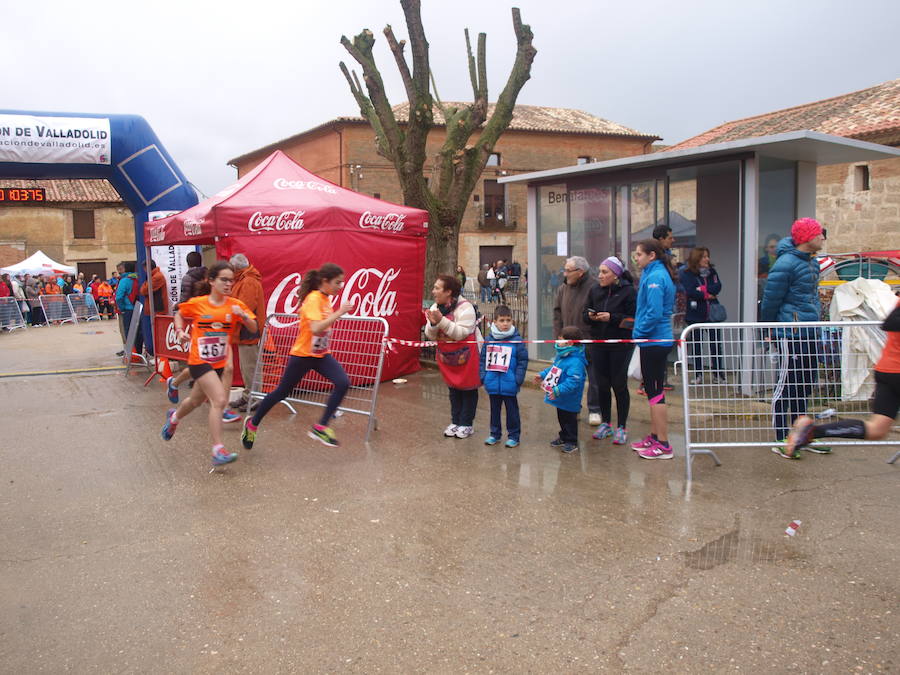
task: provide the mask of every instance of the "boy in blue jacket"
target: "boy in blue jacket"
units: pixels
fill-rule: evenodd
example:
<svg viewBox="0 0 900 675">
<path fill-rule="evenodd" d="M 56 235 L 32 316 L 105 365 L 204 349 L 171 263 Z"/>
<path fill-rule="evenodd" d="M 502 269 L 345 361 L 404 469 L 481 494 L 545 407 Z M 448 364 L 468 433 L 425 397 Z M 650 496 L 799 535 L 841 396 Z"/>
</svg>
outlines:
<svg viewBox="0 0 900 675">
<path fill-rule="evenodd" d="M 556 407 L 560 429 L 559 436 L 549 444 L 553 447 L 558 447 L 565 453 L 571 453 L 578 449 L 578 419 L 586 375 L 587 362 L 583 345 L 578 342 L 582 337 L 580 328 L 573 326 L 565 326 L 556 344 L 556 356 L 552 365 L 535 376 L 534 380 L 546 393 L 545 402 Z"/>
<path fill-rule="evenodd" d="M 501 409 L 505 404 L 506 410 L 507 441 L 506 447 L 513 448 L 519 445 L 521 426 L 517 394 L 524 380 L 528 362 L 527 350 L 520 335 L 514 325 L 511 310 L 506 305 L 500 305 L 496 309 L 487 339 L 481 352 L 480 365 L 480 376 L 490 401 L 490 434 L 485 441 L 485 445 L 496 445 L 502 436 L 501 419 Z"/>
</svg>

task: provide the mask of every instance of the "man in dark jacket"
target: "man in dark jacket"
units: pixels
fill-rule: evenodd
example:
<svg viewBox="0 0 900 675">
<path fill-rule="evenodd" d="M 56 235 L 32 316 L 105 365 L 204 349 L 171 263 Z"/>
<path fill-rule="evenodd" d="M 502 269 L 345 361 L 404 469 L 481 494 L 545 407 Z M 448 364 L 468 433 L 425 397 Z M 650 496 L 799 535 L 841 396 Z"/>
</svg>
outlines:
<svg viewBox="0 0 900 675">
<path fill-rule="evenodd" d="M 240 300 L 262 321 L 266 314 L 265 298 L 260 273 L 249 261 L 245 254 L 239 253 L 231 256 L 230 261 L 235 270 L 235 281 L 230 295 Z M 257 407 L 259 400 L 250 401 L 250 394 L 258 358 L 259 344 L 259 335 L 245 335 L 243 330 L 238 342 L 239 364 L 244 385 L 244 389 L 238 397 L 230 402 L 230 406 L 241 411 L 253 411 Z"/>
<path fill-rule="evenodd" d="M 761 321 L 778 322 L 819 321 L 821 308 L 818 297 L 818 264 L 814 255 L 824 247 L 825 232 L 819 223 L 811 218 L 801 218 L 793 223 L 790 236 L 782 239 L 777 248 L 777 259 L 769 271 L 761 306 Z M 774 330 L 780 355 L 779 375 L 772 404 L 776 443 L 772 451 L 786 458 L 799 459 L 799 452 L 787 454 L 784 443 L 794 419 L 807 413 L 807 399 L 817 378 L 818 359 L 818 342 L 814 328 L 787 328 Z M 812 444 L 808 449 L 819 452 L 831 452 L 826 448 Z"/>
<path fill-rule="evenodd" d="M 202 258 L 200 253 L 196 251 L 192 251 L 187 254 L 186 259 L 189 268 L 181 280 L 179 303 L 185 302 L 193 297 L 193 287 L 196 282 L 203 280 L 206 276 L 207 272 L 206 268 L 202 266 Z"/>
<path fill-rule="evenodd" d="M 590 276 L 588 261 L 579 255 L 566 260 L 563 270 L 565 283 L 560 285 L 557 291 L 553 314 L 553 337 L 558 339 L 564 326 L 577 326 L 581 331 L 583 340 L 590 337 L 590 327 L 585 319 L 584 310 L 590 290 L 597 285 L 597 281 Z M 602 422 L 598 389 L 592 374 L 592 368 L 588 367 L 588 392 L 587 399 L 590 424 L 596 426 Z"/>
</svg>

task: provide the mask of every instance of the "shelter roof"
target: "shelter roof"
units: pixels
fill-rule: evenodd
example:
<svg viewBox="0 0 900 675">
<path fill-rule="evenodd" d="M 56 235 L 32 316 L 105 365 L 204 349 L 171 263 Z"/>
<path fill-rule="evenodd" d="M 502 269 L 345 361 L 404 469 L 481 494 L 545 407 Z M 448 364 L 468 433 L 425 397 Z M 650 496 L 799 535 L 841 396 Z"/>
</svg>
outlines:
<svg viewBox="0 0 900 675">
<path fill-rule="evenodd" d="M 44 188 L 46 192 L 46 202 L 118 203 L 124 203 L 122 198 L 109 182 L 103 179 L 4 179 L 3 187 L 28 188 Z"/>
<path fill-rule="evenodd" d="M 696 136 L 669 147 L 667 151 L 679 150 L 706 145 L 807 129 L 832 135 L 841 136 L 887 145 L 900 145 L 900 78 L 865 89 L 823 100 L 725 123 Z"/>
<path fill-rule="evenodd" d="M 641 132 L 612 121 L 601 118 L 581 110 L 565 108 L 516 104 L 509 130 L 520 131 L 637 138 L 655 141 L 661 137 L 654 134 Z M 235 165 L 248 158 L 262 154 L 268 154 L 283 145 L 309 134 L 331 126 L 344 123 L 357 124 L 369 124 L 363 116 L 341 116 L 294 135 L 236 157 L 228 161 L 228 165 Z M 409 102 L 403 102 L 392 107 L 397 118 L 403 123 L 409 118 Z M 439 108 L 434 106 L 434 123 L 435 127 L 446 126 L 443 114 Z M 457 107 L 468 105 L 461 102 L 444 102 L 444 108 Z M 493 113 L 496 104 L 490 103 L 488 107 L 488 120 Z"/>
</svg>

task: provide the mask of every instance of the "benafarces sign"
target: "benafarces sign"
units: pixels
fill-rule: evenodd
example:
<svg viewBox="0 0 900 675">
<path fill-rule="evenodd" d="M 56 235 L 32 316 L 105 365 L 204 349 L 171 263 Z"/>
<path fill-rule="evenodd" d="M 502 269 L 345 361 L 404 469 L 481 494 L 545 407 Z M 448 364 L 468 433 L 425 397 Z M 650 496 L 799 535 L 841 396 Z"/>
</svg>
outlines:
<svg viewBox="0 0 900 675">
<path fill-rule="evenodd" d="M 9 114 L 0 114 L 0 162 L 84 164 L 94 164 L 109 165 L 111 156 L 110 122 L 108 118 L 76 117 L 49 117 Z"/>
<path fill-rule="evenodd" d="M 565 192 L 557 192 L 551 189 L 546 193 L 548 204 L 561 204 L 569 202 L 598 202 L 609 197 L 608 191 L 593 188 L 581 190 L 572 190 Z"/>
</svg>

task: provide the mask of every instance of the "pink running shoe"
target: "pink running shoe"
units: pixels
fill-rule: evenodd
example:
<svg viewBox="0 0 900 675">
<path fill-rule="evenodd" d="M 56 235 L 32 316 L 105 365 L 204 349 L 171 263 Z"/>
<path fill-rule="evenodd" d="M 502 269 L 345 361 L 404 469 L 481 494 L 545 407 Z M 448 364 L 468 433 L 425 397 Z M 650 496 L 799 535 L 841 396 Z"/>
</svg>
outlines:
<svg viewBox="0 0 900 675">
<path fill-rule="evenodd" d="M 673 450 L 671 446 L 665 447 L 658 442 L 654 442 L 651 446 L 640 450 L 638 450 L 638 455 L 644 459 L 673 459 Z"/>
<path fill-rule="evenodd" d="M 631 448 L 636 451 L 639 451 L 651 447 L 655 442 L 649 434 L 643 439 L 639 441 L 636 441 L 631 444 Z"/>
</svg>

